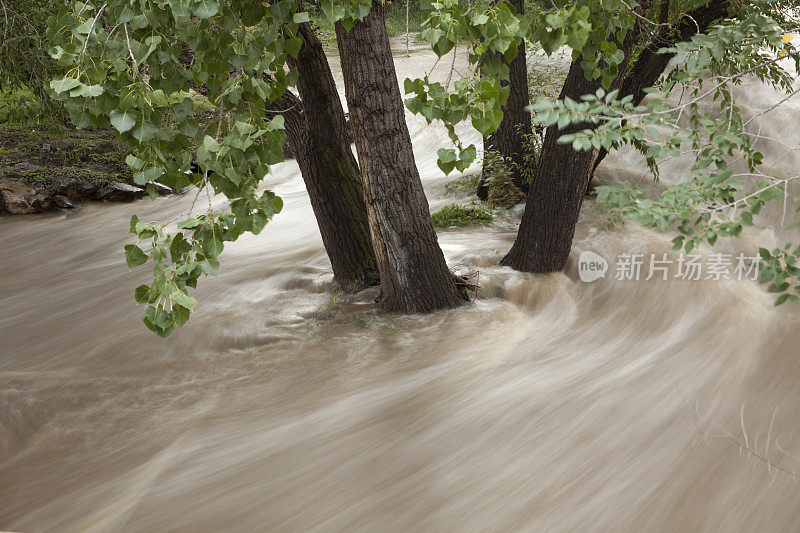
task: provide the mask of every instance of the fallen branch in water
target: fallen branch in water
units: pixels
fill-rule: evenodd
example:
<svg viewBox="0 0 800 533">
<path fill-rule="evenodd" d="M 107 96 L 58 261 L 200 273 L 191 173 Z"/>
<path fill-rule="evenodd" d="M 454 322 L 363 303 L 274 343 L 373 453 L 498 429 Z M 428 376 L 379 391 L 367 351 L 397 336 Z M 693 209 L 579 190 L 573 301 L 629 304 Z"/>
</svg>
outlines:
<svg viewBox="0 0 800 533">
<path fill-rule="evenodd" d="M 472 292 L 477 294 L 477 290 L 481 287 L 476 283 L 479 275 L 479 271 L 474 271 L 462 275 L 460 274 L 452 273 L 456 285 L 459 289 L 463 287 Z M 473 278 L 476 279 L 475 284 L 471 281 Z"/>
<path fill-rule="evenodd" d="M 744 402 L 740 414 L 743 436 L 743 441 L 739 439 L 722 427 L 714 423 L 707 417 L 702 414 L 699 409 L 699 397 L 695 404 L 695 412 L 698 418 L 721 433 L 720 435 L 705 435 L 711 438 L 723 438 L 731 441 L 740 447 L 740 452 L 745 451 L 751 456 L 767 464 L 769 473 L 771 474 L 770 468 L 774 468 L 777 470 L 785 473 L 796 479 L 800 479 L 800 475 L 769 460 L 768 455 L 770 437 L 775 416 L 774 412 L 770 425 L 770 427 L 767 437 L 767 443 L 765 452 L 762 456 L 755 448 L 755 444 L 750 447 L 748 438 L 744 423 Z M 784 453 L 777 444 L 777 437 L 776 439 L 776 446 L 778 450 Z"/>
</svg>

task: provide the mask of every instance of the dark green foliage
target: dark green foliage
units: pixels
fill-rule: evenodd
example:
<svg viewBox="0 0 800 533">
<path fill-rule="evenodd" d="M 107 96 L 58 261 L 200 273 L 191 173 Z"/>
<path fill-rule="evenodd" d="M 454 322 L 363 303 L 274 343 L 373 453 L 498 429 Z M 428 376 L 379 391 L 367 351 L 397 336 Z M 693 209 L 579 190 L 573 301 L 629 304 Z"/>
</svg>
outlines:
<svg viewBox="0 0 800 533">
<path fill-rule="evenodd" d="M 534 178 L 536 168 L 541 151 L 544 130 L 537 127 L 532 134 L 524 136 L 524 153 L 520 162 L 502 157 L 498 152 L 491 150 L 484 156 L 486 160 L 484 166 L 485 177 L 484 184 L 487 193 L 486 201 L 489 206 L 495 208 L 509 208 L 525 201 L 527 190 Z M 521 173 L 524 178 L 524 190 L 517 186 L 512 177 L 517 167 L 521 167 Z"/>
<path fill-rule="evenodd" d="M 47 83 L 56 70 L 55 63 L 47 53 L 47 45 L 45 37 L 46 20 L 53 8 L 53 3 L 42 0 L 0 0 L 0 90 L 27 88 L 40 97 L 45 97 Z"/>
<path fill-rule="evenodd" d="M 516 163 L 509 158 L 505 158 L 497 151 L 491 150 L 485 154 L 484 173 L 485 178 L 483 184 L 486 188 L 486 203 L 492 207 L 509 208 L 525 201 L 525 193 L 514 182 L 512 178 L 512 169 Z"/>
<path fill-rule="evenodd" d="M 57 3 L 43 0 L 0 0 L 0 122 L 34 123 L 51 122 L 62 123 L 67 119 L 62 106 L 49 98 L 48 87 L 49 81 L 59 72 L 59 68 L 48 53 L 49 46 L 46 39 L 46 22 L 49 15 L 57 9 Z"/>
</svg>

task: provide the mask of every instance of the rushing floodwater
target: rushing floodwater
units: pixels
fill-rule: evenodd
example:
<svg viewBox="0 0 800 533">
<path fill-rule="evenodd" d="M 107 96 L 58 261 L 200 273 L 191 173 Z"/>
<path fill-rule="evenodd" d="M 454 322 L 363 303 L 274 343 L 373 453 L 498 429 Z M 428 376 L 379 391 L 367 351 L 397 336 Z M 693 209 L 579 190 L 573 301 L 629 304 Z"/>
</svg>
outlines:
<svg viewBox="0 0 800 533">
<path fill-rule="evenodd" d="M 481 291 L 475 304 L 428 316 L 378 315 L 368 298 L 335 297 L 328 263 L 295 162 L 286 162 L 264 181 L 285 200 L 285 208 L 260 235 L 226 246 L 219 278 L 202 279 L 197 295 L 201 305 L 187 326 L 165 341 L 145 330 L 131 289 L 147 278 L 147 268 L 128 272 L 122 255 L 130 215 L 166 221 L 188 210 L 189 195 L 123 205 L 86 205 L 73 214 L 0 218 L 0 530 L 37 531 L 418 530 L 791 531 L 800 525 L 800 481 L 791 472 L 800 471 L 800 315 L 795 307 L 773 308 L 773 298 L 748 281 L 579 281 L 575 260 L 566 273 L 533 277 L 496 266 L 514 238 L 516 221 L 510 215 L 487 227 L 441 231 L 438 237 L 450 264 L 480 270 Z M 585 205 L 573 254 L 590 249 L 610 259 L 619 253 L 667 253 L 670 236 L 633 225 L 598 233 L 603 218 Z M 445 203 L 434 153 L 446 137 L 443 130 L 409 119 L 420 169 L 433 209 Z M 797 146 L 800 109 L 791 106 L 767 116 L 761 132 Z M 774 246 L 782 215 L 765 217 L 759 229 L 719 249 L 753 251 L 760 244 Z M 602 179 L 638 178 L 642 164 L 630 154 L 617 154 L 601 167 Z M 396 60 L 401 78 L 434 65 L 431 54 L 420 52 Z M 739 89 L 754 110 L 768 108 L 777 96 L 757 85 Z M 668 163 L 661 182 L 680 179 L 685 162 Z M 797 174 L 800 158 L 790 153 L 779 168 Z M 768 157 L 781 154 L 784 147 L 772 142 L 763 148 Z M 434 75 L 446 79 L 450 60 L 438 64 Z"/>
</svg>

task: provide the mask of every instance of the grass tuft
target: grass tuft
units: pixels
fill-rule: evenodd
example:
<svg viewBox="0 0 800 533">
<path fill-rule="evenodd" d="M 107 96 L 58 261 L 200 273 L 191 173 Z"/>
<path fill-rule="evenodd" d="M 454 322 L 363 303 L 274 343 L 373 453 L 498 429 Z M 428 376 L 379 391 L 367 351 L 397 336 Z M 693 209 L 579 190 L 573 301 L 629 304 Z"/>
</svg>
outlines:
<svg viewBox="0 0 800 533">
<path fill-rule="evenodd" d="M 436 211 L 431 216 L 432 220 L 435 227 L 442 228 L 461 226 L 489 224 L 493 219 L 493 214 L 485 207 L 475 204 L 462 205 L 456 204 L 447 205 Z"/>
</svg>

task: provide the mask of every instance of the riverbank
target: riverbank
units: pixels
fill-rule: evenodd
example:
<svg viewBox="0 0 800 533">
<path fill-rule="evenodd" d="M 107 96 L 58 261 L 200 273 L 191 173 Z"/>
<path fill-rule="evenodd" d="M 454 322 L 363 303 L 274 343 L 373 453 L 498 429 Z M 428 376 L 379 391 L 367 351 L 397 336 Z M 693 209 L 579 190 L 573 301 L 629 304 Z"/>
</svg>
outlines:
<svg viewBox="0 0 800 533">
<path fill-rule="evenodd" d="M 63 131 L 37 126 L 12 126 L 0 128 L 0 215 L 15 215 L 39 213 L 59 209 L 73 209 L 82 202 L 89 201 L 128 202 L 142 197 L 145 191 L 133 182 L 131 171 L 125 163 L 127 148 L 115 139 L 113 132 L 105 130 L 80 130 L 65 127 Z M 171 194 L 174 190 L 161 186 L 158 194 Z"/>
</svg>

